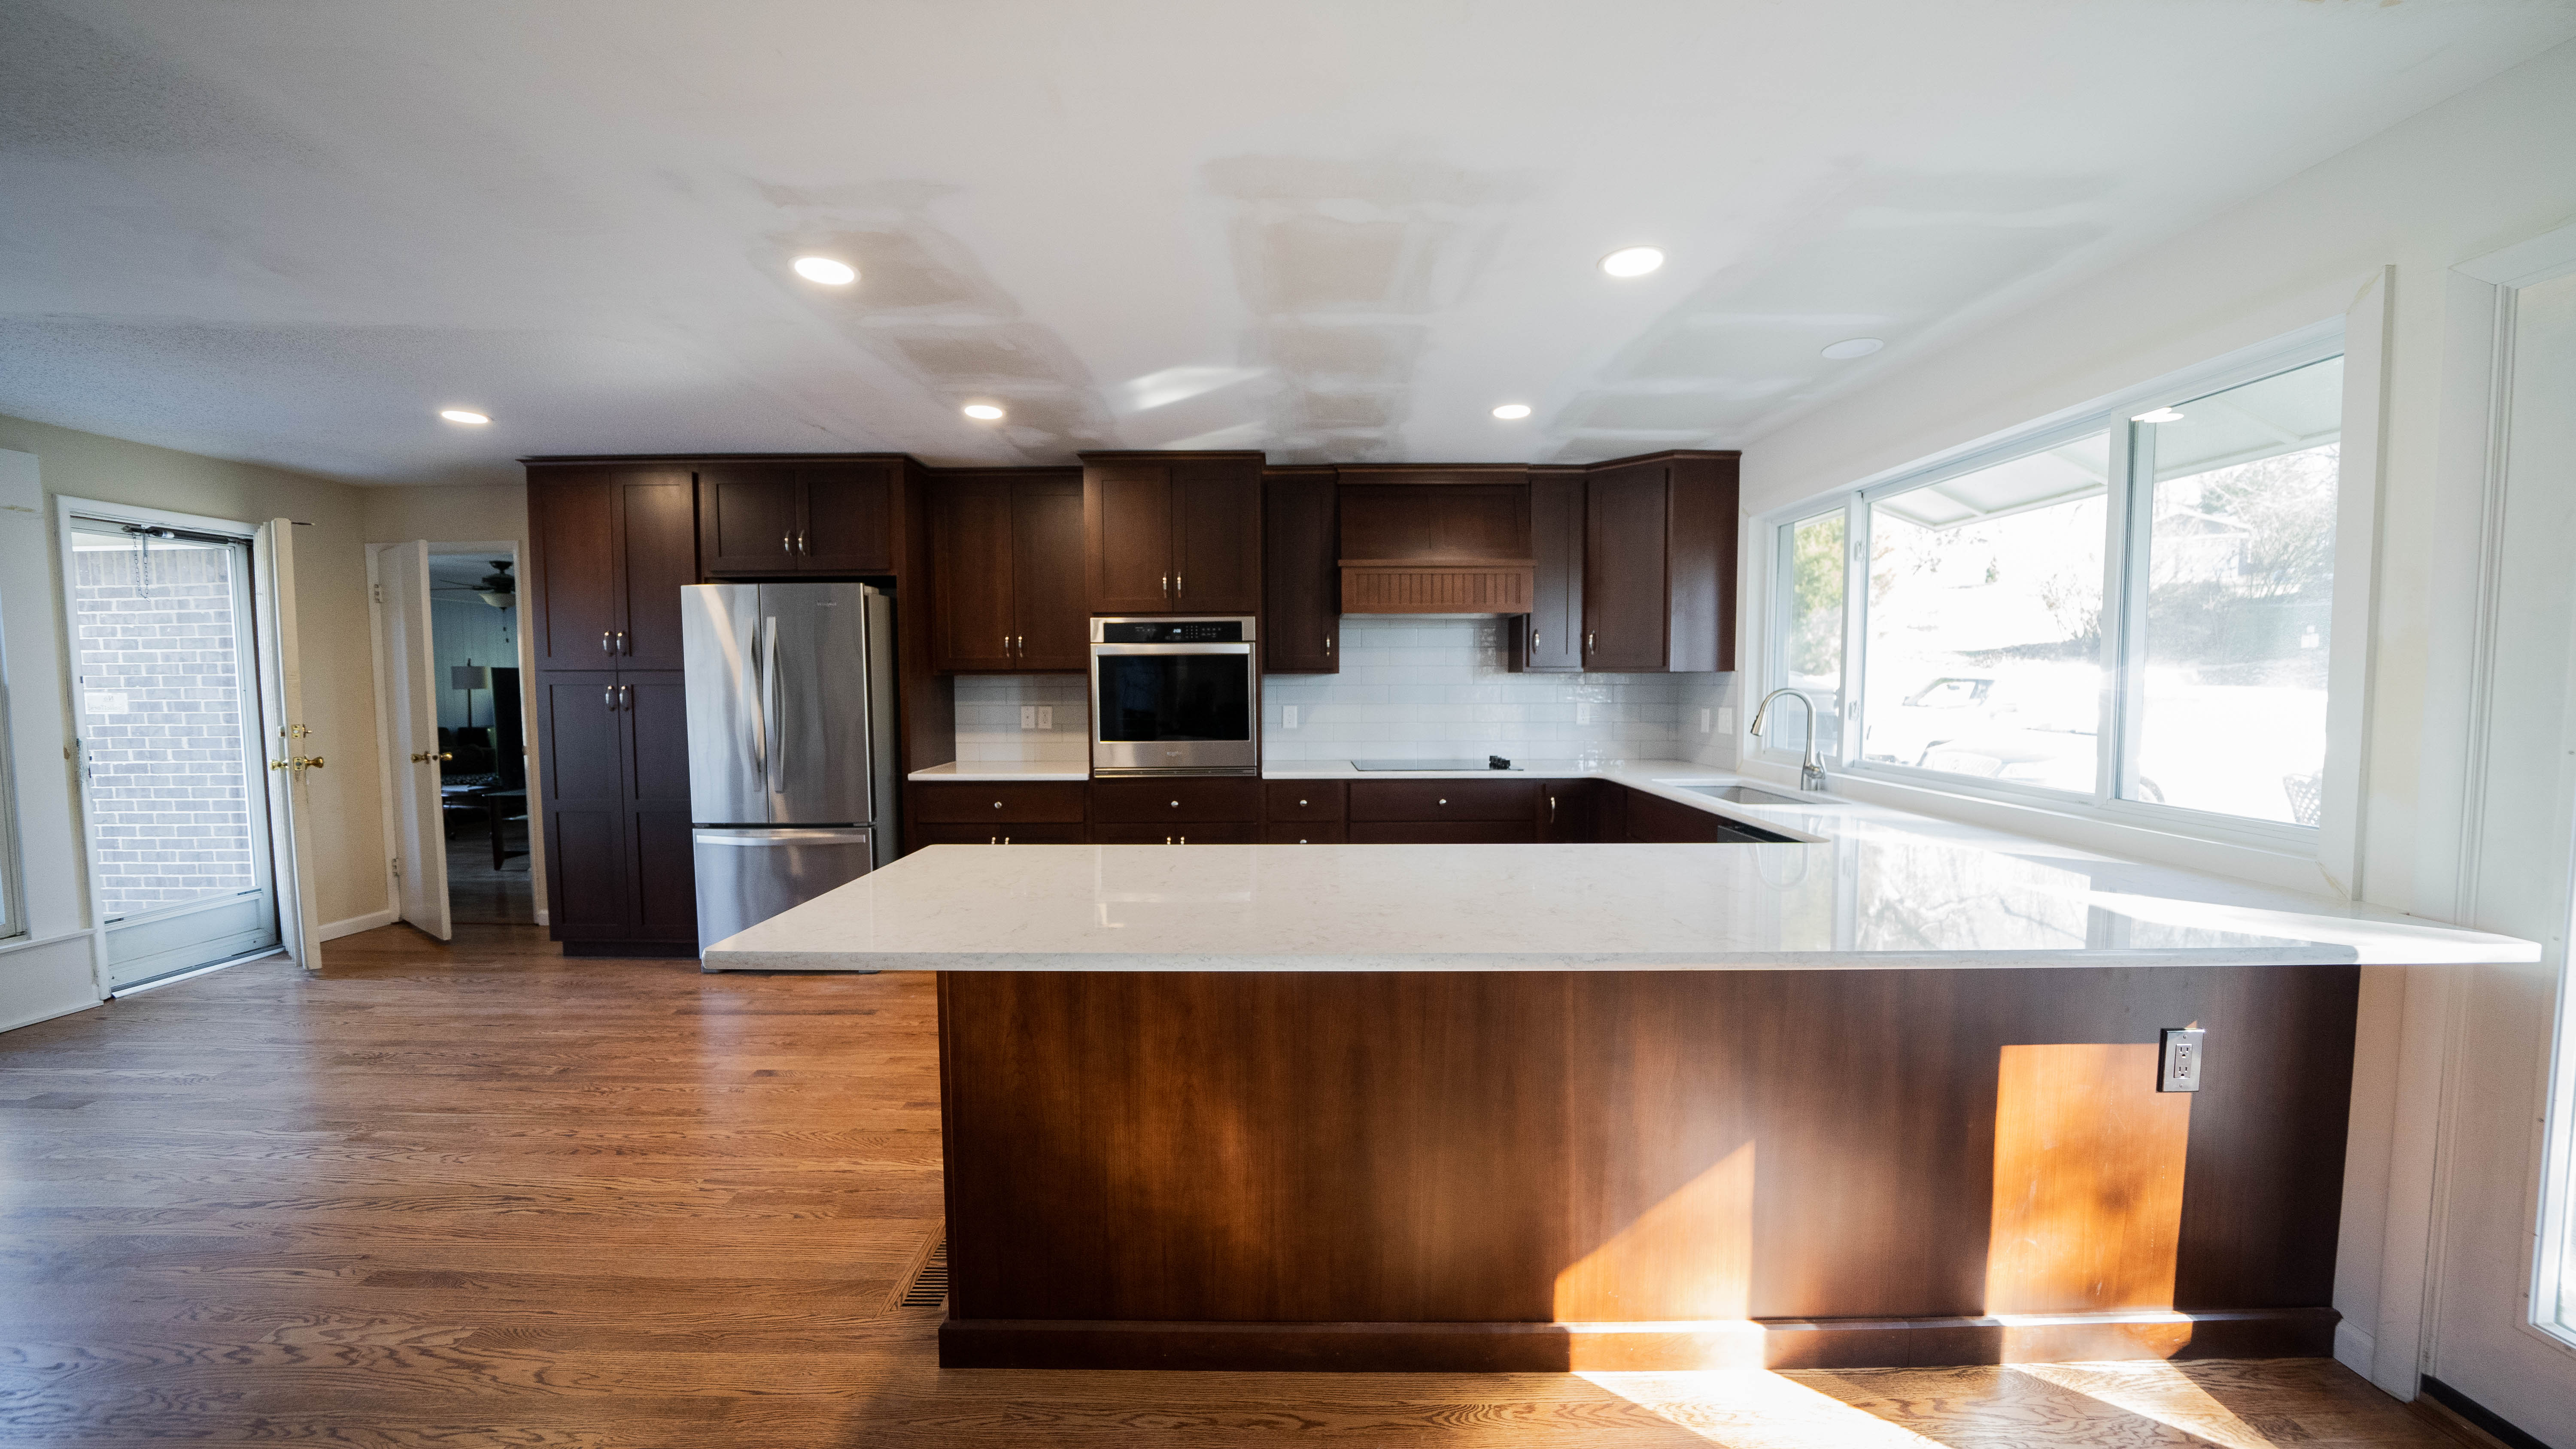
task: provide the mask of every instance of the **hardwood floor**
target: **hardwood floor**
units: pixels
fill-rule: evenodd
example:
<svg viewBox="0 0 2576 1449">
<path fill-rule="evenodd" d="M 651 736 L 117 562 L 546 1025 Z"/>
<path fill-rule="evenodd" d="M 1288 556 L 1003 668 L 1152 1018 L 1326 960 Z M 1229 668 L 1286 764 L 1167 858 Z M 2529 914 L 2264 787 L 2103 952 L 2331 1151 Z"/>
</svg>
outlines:
<svg viewBox="0 0 2576 1449">
<path fill-rule="evenodd" d="M 1078 1374 L 936 1368 L 933 1309 L 890 1307 L 891 1294 L 936 1227 L 941 1201 L 932 982 L 927 976 L 702 976 L 690 962 L 563 959 L 534 927 L 470 926 L 443 947 L 399 925 L 332 943 L 318 979 L 275 960 L 239 967 L 0 1038 L 0 1445 L 246 1444 L 663 1446 L 1392 1445 L 1408 1446 L 2113 1446 L 2437 1446 L 2452 1442 L 2342 1368 L 2322 1361 L 2144 1363 L 1767 1374 L 1423 1375 Z"/>
</svg>

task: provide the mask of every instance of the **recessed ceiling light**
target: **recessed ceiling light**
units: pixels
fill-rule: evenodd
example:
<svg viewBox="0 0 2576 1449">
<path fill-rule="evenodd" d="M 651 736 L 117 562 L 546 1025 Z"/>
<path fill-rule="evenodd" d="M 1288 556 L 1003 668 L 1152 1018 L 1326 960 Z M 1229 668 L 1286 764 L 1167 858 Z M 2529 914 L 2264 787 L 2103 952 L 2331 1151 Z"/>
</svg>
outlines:
<svg viewBox="0 0 2576 1449">
<path fill-rule="evenodd" d="M 2132 421 L 2153 424 L 2171 423 L 2183 420 L 2185 414 L 2173 407 L 2165 406 L 2132 417 Z"/>
<path fill-rule="evenodd" d="M 794 261 L 793 268 L 799 275 L 813 282 L 835 286 L 849 285 L 858 278 L 857 270 L 845 263 L 831 258 L 819 256 L 803 256 Z"/>
<path fill-rule="evenodd" d="M 1519 420 L 1529 417 L 1533 410 L 1526 404 L 1511 403 L 1498 406 L 1492 409 L 1492 416 L 1504 420 Z"/>
<path fill-rule="evenodd" d="M 961 409 L 965 416 L 981 421 L 999 420 L 1005 416 L 1004 408 L 986 403 L 973 403 L 966 405 Z"/>
<path fill-rule="evenodd" d="M 481 413 L 463 409 L 442 409 L 438 415 L 445 420 L 456 423 L 476 426 L 487 425 L 490 421 L 489 417 Z"/>
<path fill-rule="evenodd" d="M 1660 249 L 1649 246 L 1636 246 L 1615 251 L 1602 258 L 1599 264 L 1602 271 L 1615 278 L 1631 278 L 1646 275 L 1658 269 L 1665 262 L 1665 255 Z"/>
<path fill-rule="evenodd" d="M 1842 340 L 1824 347 L 1821 351 L 1822 357 L 1832 360 L 1846 360 L 1870 355 L 1882 349 L 1885 344 L 1882 339 L 1865 337 Z"/>
</svg>

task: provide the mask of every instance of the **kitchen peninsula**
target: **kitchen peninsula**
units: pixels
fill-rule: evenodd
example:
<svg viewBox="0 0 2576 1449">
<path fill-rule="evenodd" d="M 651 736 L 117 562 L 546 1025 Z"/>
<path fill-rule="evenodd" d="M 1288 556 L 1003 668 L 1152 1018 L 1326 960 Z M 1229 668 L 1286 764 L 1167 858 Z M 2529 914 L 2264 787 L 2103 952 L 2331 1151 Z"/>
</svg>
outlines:
<svg viewBox="0 0 2576 1449">
<path fill-rule="evenodd" d="M 1788 838 L 1785 843 L 1657 844 L 1049 846 L 926 849 L 717 945 L 709 969 L 938 970 L 951 1289 L 941 1362 L 969 1366 L 1529 1370 L 1919 1364 L 2135 1356 L 2325 1354 L 2333 1332 L 2332 1285 L 2360 966 L 2532 960 L 2537 947 L 1820 796 L 1770 808 L 1716 799 L 1731 777 L 1651 762 L 1594 772 L 1639 793 Z M 2200 1091 L 2159 1092 L 2159 1032 L 2196 1025 L 2209 1035 Z"/>
</svg>

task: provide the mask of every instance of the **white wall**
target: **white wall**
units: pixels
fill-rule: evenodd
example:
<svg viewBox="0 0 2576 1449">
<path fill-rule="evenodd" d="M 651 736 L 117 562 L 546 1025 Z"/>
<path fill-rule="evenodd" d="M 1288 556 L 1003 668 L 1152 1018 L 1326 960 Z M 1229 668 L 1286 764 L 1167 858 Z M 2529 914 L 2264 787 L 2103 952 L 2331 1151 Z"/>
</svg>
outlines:
<svg viewBox="0 0 2576 1449">
<path fill-rule="evenodd" d="M 1977 334 L 1923 355 L 1889 356 L 1858 391 L 1744 445 L 1744 506 L 1756 515 L 2344 312 L 2371 277 L 2393 266 L 2372 684 L 2368 702 L 2359 891 L 2366 900 L 2444 919 L 2455 912 L 2471 719 L 2467 696 L 2474 654 L 2485 414 L 2458 408 L 2459 385 L 2484 378 L 2489 354 L 2457 339 L 2480 336 L 2487 289 L 2461 286 L 2453 266 L 2576 220 L 2576 43 L 2556 48 Z M 2535 1380 L 2467 1341 L 2434 1339 L 2431 1371 L 2556 1442 L 2576 1442 L 2576 1359 Z M 2390 1121 L 2439 1084 L 2410 1076 L 2400 1094 L 2361 1094 L 2354 1171 L 2398 1181 L 2408 1151 Z M 2456 1089 L 2529 1122 L 2542 1087 L 2528 1051 L 2455 1059 Z M 2364 1042 L 2394 1044 L 2407 1006 L 2404 982 L 2377 977 L 2365 991 Z M 2455 1245 L 2460 1252 L 2509 1267 L 2530 1245 L 2511 1231 Z M 2354 1325 L 2376 1324 L 2381 1294 L 2371 1275 L 2347 1273 L 2354 1297 L 2338 1301 Z M 2347 1222 L 2346 1254 L 2376 1250 L 2404 1223 Z M 2455 1254 L 2446 1264 L 2461 1291 L 2493 1296 L 2516 1272 L 2467 1274 Z M 2519 1302 L 2459 1303 L 2457 1293 L 2443 1311 L 2503 1324 L 2521 1312 Z M 2489 1179 L 2459 1190 L 2528 1197 L 2526 1181 Z"/>
</svg>

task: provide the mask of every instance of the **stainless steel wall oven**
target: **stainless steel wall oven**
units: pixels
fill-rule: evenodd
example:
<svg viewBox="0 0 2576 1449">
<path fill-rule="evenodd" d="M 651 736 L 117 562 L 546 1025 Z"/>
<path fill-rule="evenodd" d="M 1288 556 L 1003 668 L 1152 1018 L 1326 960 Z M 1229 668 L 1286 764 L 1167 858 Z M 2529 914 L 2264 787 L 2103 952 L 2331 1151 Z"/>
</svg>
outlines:
<svg viewBox="0 0 2576 1449">
<path fill-rule="evenodd" d="M 1205 617 L 1093 618 L 1091 639 L 1092 763 L 1093 774 L 1256 774 L 1259 768 L 1258 683 L 1254 620 L 1248 616 Z"/>
</svg>

